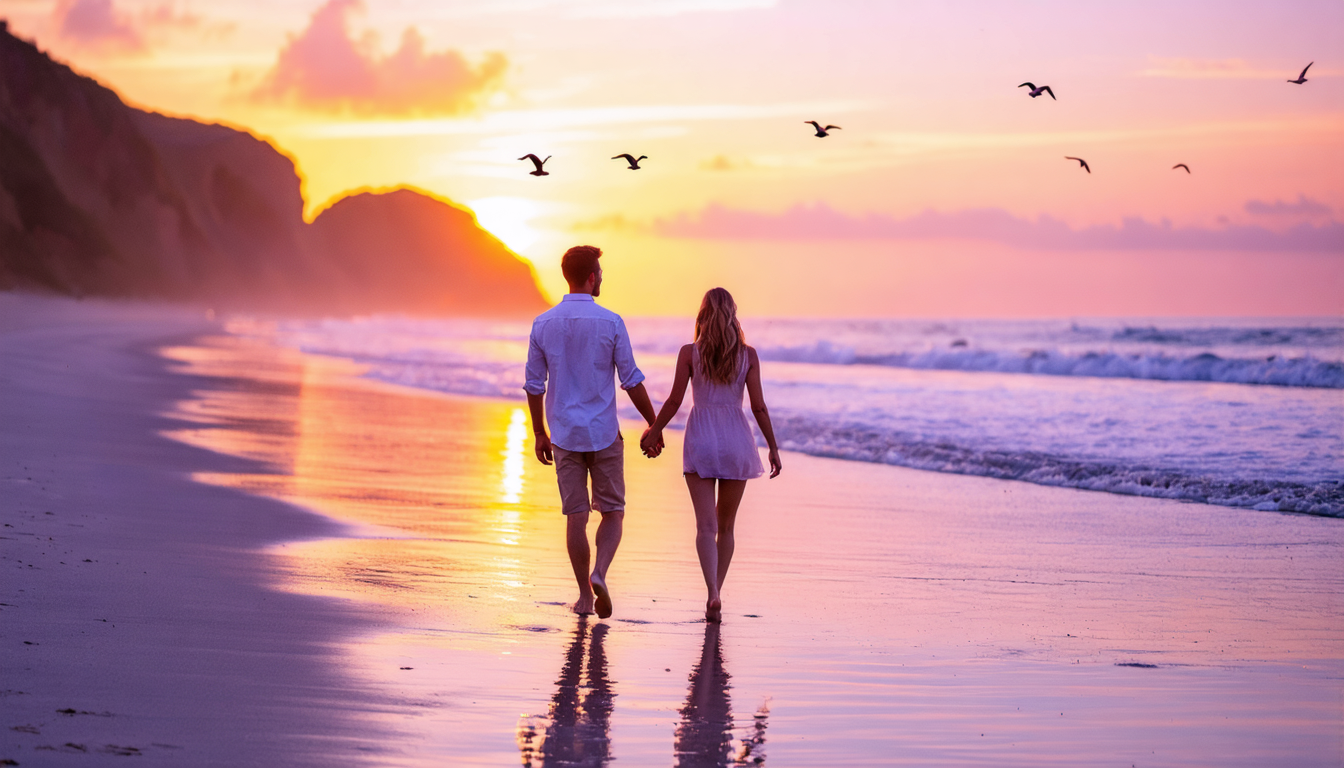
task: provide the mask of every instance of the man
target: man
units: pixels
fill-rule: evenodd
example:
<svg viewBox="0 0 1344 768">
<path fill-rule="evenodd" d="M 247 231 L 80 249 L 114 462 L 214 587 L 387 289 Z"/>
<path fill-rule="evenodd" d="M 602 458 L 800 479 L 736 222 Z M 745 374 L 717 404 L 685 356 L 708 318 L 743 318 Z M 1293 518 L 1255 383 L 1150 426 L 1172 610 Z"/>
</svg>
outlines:
<svg viewBox="0 0 1344 768">
<path fill-rule="evenodd" d="M 628 334 L 621 317 L 595 303 L 602 285 L 601 250 L 592 246 L 577 246 L 565 252 L 560 266 L 570 289 L 559 304 L 536 318 L 531 331 L 525 384 L 534 432 L 536 457 L 544 464 L 555 464 L 563 511 L 567 519 L 567 549 L 580 592 L 572 610 L 581 615 L 596 612 L 600 619 L 612 614 L 612 601 L 605 577 L 622 536 L 625 503 L 623 466 L 624 442 L 619 430 L 614 383 L 615 375 L 644 419 L 651 424 L 656 414 L 643 384 L 644 376 L 635 363 Z M 596 536 L 596 555 L 589 573 L 590 551 L 586 530 L 591 508 L 602 513 Z M 589 475 L 593 481 L 590 501 L 588 485 Z"/>
</svg>

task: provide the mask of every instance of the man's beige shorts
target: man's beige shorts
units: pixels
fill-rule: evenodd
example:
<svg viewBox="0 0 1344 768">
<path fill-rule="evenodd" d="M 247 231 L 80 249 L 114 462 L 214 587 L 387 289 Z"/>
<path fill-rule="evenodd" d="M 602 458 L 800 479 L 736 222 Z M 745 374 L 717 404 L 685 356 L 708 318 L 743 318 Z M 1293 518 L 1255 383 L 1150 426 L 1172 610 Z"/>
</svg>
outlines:
<svg viewBox="0 0 1344 768">
<path fill-rule="evenodd" d="M 623 511 L 625 507 L 624 459 L 624 440 L 618 433 L 617 439 L 608 447 L 598 451 L 572 452 L 556 446 L 552 446 L 562 504 L 562 510 L 565 515 L 588 512 L 591 508 L 603 512 Z M 592 479 L 592 497 L 590 502 L 588 484 L 589 474 Z"/>
</svg>

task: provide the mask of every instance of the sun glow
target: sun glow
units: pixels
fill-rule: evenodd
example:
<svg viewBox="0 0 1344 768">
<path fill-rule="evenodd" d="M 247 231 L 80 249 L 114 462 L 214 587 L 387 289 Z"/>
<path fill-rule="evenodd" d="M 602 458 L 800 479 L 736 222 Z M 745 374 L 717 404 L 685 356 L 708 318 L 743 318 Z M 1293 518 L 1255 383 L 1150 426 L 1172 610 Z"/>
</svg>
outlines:
<svg viewBox="0 0 1344 768">
<path fill-rule="evenodd" d="M 540 214 L 540 206 L 530 199 L 514 197 L 491 197 L 470 201 L 466 204 L 475 212 L 479 224 L 495 236 L 514 252 L 521 252 L 536 242 L 540 235 L 527 223 Z"/>
</svg>

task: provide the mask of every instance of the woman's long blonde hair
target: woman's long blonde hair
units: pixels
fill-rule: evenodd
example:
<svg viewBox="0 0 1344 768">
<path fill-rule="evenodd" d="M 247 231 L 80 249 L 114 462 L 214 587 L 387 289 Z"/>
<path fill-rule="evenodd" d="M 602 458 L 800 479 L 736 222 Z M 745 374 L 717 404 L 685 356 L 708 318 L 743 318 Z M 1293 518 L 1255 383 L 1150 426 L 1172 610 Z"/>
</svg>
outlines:
<svg viewBox="0 0 1344 768">
<path fill-rule="evenodd" d="M 730 293 L 722 288 L 713 288 L 705 294 L 695 322 L 695 343 L 699 352 L 701 373 L 710 381 L 722 384 L 732 383 L 738 375 L 741 362 L 741 352 L 745 346 L 745 336 L 738 320 L 736 303 Z"/>
</svg>

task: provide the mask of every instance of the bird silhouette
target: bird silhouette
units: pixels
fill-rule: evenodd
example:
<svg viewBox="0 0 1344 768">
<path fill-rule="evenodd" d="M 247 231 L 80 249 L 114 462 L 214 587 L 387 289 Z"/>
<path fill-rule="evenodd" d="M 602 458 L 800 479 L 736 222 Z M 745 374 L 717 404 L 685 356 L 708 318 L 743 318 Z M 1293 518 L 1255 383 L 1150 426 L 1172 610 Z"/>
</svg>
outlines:
<svg viewBox="0 0 1344 768">
<path fill-rule="evenodd" d="M 1085 170 L 1090 174 L 1090 168 L 1087 162 L 1081 158 L 1076 157 L 1066 156 L 1065 159 L 1070 160 L 1074 160 L 1079 162 L 1081 167 Z"/>
<path fill-rule="evenodd" d="M 530 153 L 517 159 L 520 160 L 529 160 L 535 165 L 535 170 L 529 175 L 540 176 L 550 175 L 543 168 L 544 164 L 552 157 L 548 155 L 545 160 L 540 159 L 534 154 Z"/>
<path fill-rule="evenodd" d="M 1178 163 L 1172 167 L 1173 170 L 1177 168 L 1184 168 L 1187 174 L 1191 173 L 1190 169 L 1187 164 L 1182 163 Z"/>
<path fill-rule="evenodd" d="M 816 121 L 804 121 L 805 123 L 810 124 L 817 130 L 815 136 L 821 138 L 827 137 L 830 130 L 841 129 L 841 126 L 829 125 L 823 127 Z"/>
<path fill-rule="evenodd" d="M 1297 84 L 1302 84 L 1308 81 L 1305 75 L 1307 71 L 1314 63 L 1314 61 L 1305 66 L 1299 76 L 1296 80 L 1289 80 L 1286 82 Z"/>
<path fill-rule="evenodd" d="M 613 157 L 610 159 L 620 159 L 624 158 L 629 164 L 628 169 L 633 170 L 640 170 L 639 161 L 647 159 L 647 156 L 641 156 L 637 159 L 627 152 Z"/>
<path fill-rule="evenodd" d="M 1025 82 L 1017 87 L 1028 87 L 1030 90 L 1029 95 L 1033 98 L 1037 97 L 1043 93 L 1047 93 L 1051 96 L 1052 100 L 1057 100 L 1049 85 L 1045 85 L 1038 87 L 1030 82 Z"/>
</svg>

